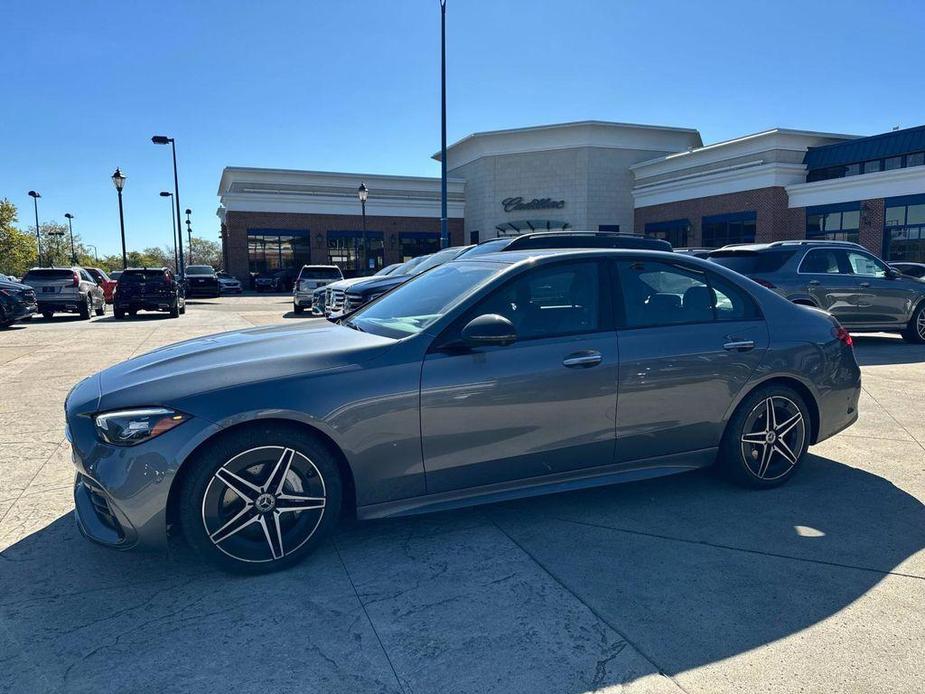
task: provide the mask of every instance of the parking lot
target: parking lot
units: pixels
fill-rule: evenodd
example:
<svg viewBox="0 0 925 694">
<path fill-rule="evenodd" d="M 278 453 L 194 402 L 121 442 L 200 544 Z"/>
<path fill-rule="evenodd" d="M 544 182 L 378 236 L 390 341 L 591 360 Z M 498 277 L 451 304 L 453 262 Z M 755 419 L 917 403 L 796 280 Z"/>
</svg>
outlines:
<svg viewBox="0 0 925 694">
<path fill-rule="evenodd" d="M 133 320 L 37 318 L 0 334 L 0 691 L 166 692 L 170 691 L 447 692 L 702 692 L 920 692 L 925 678 L 925 397 L 925 348 L 885 335 L 855 337 L 864 380 L 859 423 L 813 449 L 801 472 L 785 487 L 763 492 L 744 491 L 703 472 L 424 516 L 347 525 L 326 547 L 293 570 L 262 577 L 234 577 L 218 573 L 179 547 L 169 556 L 119 553 L 96 547 L 81 538 L 73 522 L 69 449 L 64 437 L 64 397 L 86 375 L 159 346 L 194 336 L 288 320 L 313 320 L 291 314 L 291 299 L 282 295 L 245 296 L 189 301 L 187 315 L 143 314 Z"/>
</svg>

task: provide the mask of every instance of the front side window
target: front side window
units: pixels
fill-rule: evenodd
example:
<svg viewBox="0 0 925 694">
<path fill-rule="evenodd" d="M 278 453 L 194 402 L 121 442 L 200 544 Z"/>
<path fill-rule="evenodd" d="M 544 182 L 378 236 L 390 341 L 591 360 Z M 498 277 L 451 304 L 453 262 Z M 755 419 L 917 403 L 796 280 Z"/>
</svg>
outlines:
<svg viewBox="0 0 925 694">
<path fill-rule="evenodd" d="M 366 332 L 398 339 L 419 333 L 440 319 L 462 299 L 487 281 L 503 267 L 493 263 L 457 262 L 442 265 L 399 286 L 378 300 L 354 313 L 347 324 Z"/>
<path fill-rule="evenodd" d="M 802 261 L 798 272 L 812 274 L 839 274 L 841 271 L 838 260 L 838 252 L 830 249 L 816 249 L 808 252 Z"/>
<path fill-rule="evenodd" d="M 744 291 L 719 276 L 661 262 L 635 261 L 617 262 L 620 293 L 623 302 L 627 327 L 634 328 L 709 322 L 716 320 L 740 320 L 757 318 L 758 310 L 753 301 Z"/>
<path fill-rule="evenodd" d="M 496 314 L 506 317 L 514 326 L 519 340 L 545 338 L 599 331 L 601 327 L 601 307 L 598 263 L 592 261 L 544 266 L 529 270 L 500 288 L 468 311 L 459 326 L 480 315 Z"/>
<path fill-rule="evenodd" d="M 853 274 L 867 277 L 880 278 L 886 277 L 887 273 L 887 267 L 877 259 L 871 255 L 850 250 L 847 254 L 849 264 Z"/>
</svg>

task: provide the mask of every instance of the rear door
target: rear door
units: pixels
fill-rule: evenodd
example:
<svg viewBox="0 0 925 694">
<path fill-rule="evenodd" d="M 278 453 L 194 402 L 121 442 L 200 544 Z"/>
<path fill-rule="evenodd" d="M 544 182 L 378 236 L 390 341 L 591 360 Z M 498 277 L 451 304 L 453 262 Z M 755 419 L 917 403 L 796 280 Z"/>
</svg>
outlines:
<svg viewBox="0 0 925 694">
<path fill-rule="evenodd" d="M 725 413 L 764 356 L 768 346 L 768 330 L 757 304 L 744 289 L 717 274 L 688 265 L 646 260 L 617 260 L 615 302 L 623 311 L 618 317 L 619 387 L 616 430 L 616 461 L 627 462 L 699 451 L 709 460 L 722 435 Z"/>
<path fill-rule="evenodd" d="M 803 258 L 798 269 L 799 285 L 815 302 L 817 306 L 826 310 L 844 324 L 849 325 L 858 323 L 857 308 L 857 279 L 851 275 L 846 255 L 844 249 L 834 248 L 816 248 L 809 250 Z"/>
</svg>

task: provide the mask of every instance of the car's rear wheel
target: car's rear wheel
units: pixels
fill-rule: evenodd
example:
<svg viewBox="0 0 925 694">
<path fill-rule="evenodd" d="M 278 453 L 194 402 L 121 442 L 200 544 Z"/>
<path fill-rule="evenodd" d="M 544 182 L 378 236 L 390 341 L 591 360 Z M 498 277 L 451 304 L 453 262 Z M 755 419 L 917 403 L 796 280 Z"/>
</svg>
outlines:
<svg viewBox="0 0 925 694">
<path fill-rule="evenodd" d="M 920 302 L 906 328 L 902 333 L 903 338 L 907 341 L 912 343 L 919 344 L 925 343 L 925 301 Z"/>
<path fill-rule="evenodd" d="M 175 303 L 169 308 L 169 318 L 178 318 L 180 314 L 178 305 Z"/>
<path fill-rule="evenodd" d="M 179 508 L 181 526 L 189 543 L 208 560 L 226 570 L 248 573 L 264 573 L 292 566 L 312 551 L 335 528 L 340 510 L 342 487 L 337 461 L 324 443 L 302 429 L 271 425 L 240 430 L 221 439 L 188 464 L 193 466 L 180 491 Z"/>
<path fill-rule="evenodd" d="M 93 310 L 92 303 L 92 296 L 88 293 L 79 308 L 79 317 L 84 320 L 90 319 L 92 310 Z"/>
<path fill-rule="evenodd" d="M 105 314 L 106 304 L 104 300 L 101 300 L 99 307 L 95 309 L 95 316 L 104 316 Z"/>
<path fill-rule="evenodd" d="M 741 485 L 756 488 L 770 488 L 782 484 L 795 474 L 805 456 L 810 436 L 810 420 L 806 404 L 797 392 L 787 386 L 769 386 L 757 390 L 746 397 L 736 410 L 727 425 L 719 451 L 719 465 L 731 480 Z"/>
<path fill-rule="evenodd" d="M 295 314 L 302 314 L 303 312 L 303 307 L 299 306 L 299 305 L 294 303 L 293 306 L 293 310 Z"/>
<path fill-rule="evenodd" d="M 125 314 L 124 310 L 115 306 L 114 306 L 113 310 L 113 314 L 115 319 L 120 320 L 124 318 Z"/>
<path fill-rule="evenodd" d="M 53 312 L 51 311 L 42 311 L 41 314 L 45 320 L 50 320 L 53 316 Z"/>
</svg>

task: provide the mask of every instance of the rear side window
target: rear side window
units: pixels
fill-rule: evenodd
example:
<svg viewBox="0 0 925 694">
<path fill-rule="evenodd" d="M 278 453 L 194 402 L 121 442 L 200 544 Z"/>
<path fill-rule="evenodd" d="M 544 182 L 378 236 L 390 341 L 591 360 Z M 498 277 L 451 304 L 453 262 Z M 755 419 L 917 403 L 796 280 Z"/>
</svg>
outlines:
<svg viewBox="0 0 925 694">
<path fill-rule="evenodd" d="M 126 284 L 146 282 L 164 282 L 165 278 L 165 273 L 161 270 L 128 270 L 123 272 L 119 279 L 120 282 Z"/>
<path fill-rule="evenodd" d="M 786 262 L 795 255 L 795 250 L 787 251 L 767 251 L 763 252 L 749 251 L 720 251 L 714 252 L 709 255 L 710 260 L 741 274 L 745 275 L 774 273 L 781 269 Z"/>
<path fill-rule="evenodd" d="M 660 262 L 626 260 L 617 262 L 619 294 L 623 302 L 626 326 L 630 328 L 650 327 L 732 320 L 751 320 L 760 318 L 760 313 L 753 299 L 743 290 L 718 275 Z"/>
<path fill-rule="evenodd" d="M 73 279 L 74 271 L 67 269 L 35 269 L 28 272 L 24 278 L 24 281 L 35 280 L 33 281 Z"/>
</svg>

